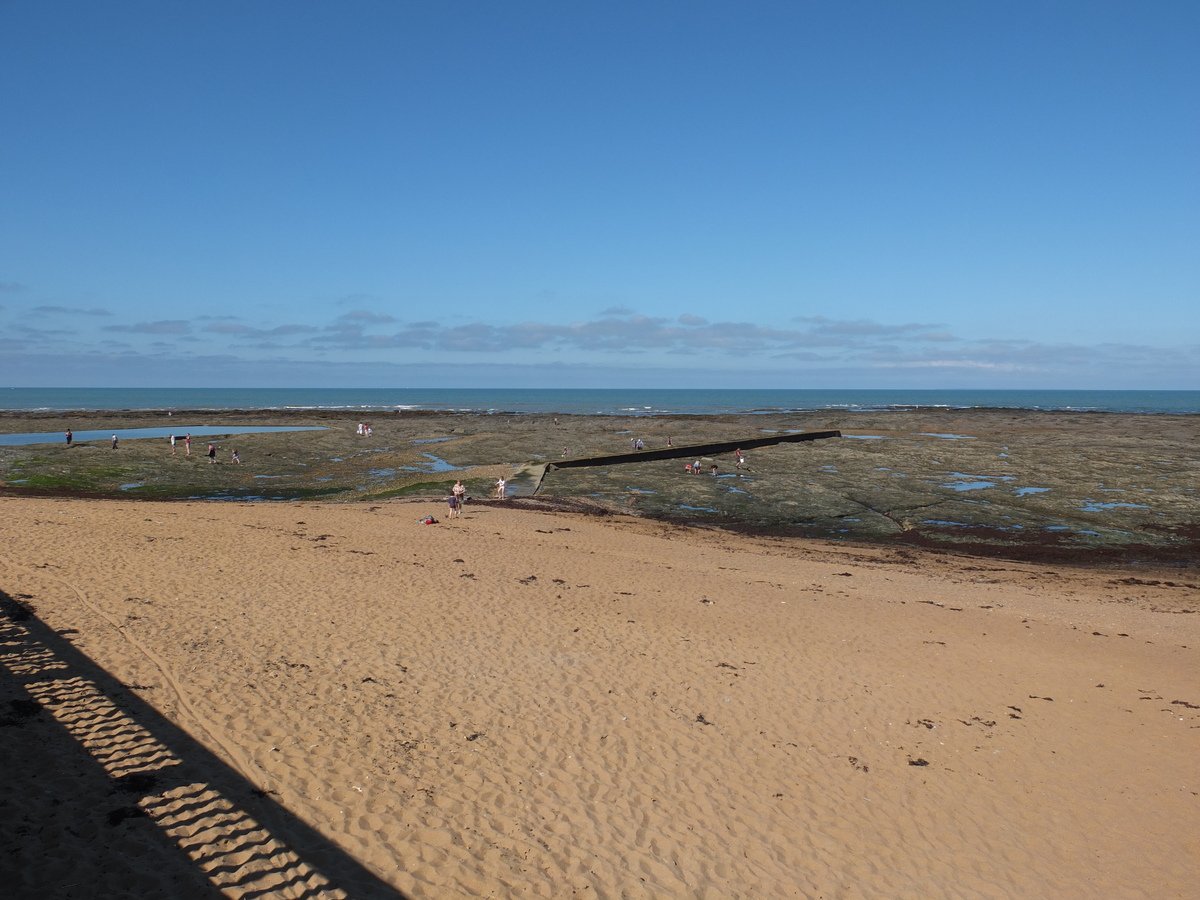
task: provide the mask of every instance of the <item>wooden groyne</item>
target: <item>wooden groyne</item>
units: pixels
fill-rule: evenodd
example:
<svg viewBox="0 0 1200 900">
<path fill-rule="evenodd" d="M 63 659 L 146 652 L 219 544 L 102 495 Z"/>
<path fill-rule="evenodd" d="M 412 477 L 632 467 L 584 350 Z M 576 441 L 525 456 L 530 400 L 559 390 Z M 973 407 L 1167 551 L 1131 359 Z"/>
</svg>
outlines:
<svg viewBox="0 0 1200 900">
<path fill-rule="evenodd" d="M 793 443 L 841 437 L 840 430 L 778 434 L 767 437 L 645 450 L 593 457 L 566 459 L 545 464 L 534 491 L 534 495 L 539 490 L 546 474 L 554 469 L 576 468 L 673 459 L 697 458 L 733 452 L 738 449 L 748 450 L 785 443 Z"/>
</svg>

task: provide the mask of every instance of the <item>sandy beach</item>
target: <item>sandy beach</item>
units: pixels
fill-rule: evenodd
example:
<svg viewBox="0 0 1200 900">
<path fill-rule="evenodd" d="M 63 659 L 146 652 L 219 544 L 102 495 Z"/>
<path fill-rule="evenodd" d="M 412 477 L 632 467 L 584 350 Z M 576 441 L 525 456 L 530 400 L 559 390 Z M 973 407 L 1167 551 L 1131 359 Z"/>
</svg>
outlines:
<svg viewBox="0 0 1200 900">
<path fill-rule="evenodd" d="M 4 769 L 2 878 L 14 897 L 456 897 L 1193 898 L 1199 873 L 1200 593 L 1194 574 L 988 561 L 925 550 L 736 535 L 626 517 L 605 517 L 470 503 L 460 520 L 420 525 L 425 513 L 444 518 L 441 504 L 409 500 L 368 504 L 158 502 L 6 497 L 0 524 L 0 588 L 4 593 L 0 756 Z"/>
</svg>

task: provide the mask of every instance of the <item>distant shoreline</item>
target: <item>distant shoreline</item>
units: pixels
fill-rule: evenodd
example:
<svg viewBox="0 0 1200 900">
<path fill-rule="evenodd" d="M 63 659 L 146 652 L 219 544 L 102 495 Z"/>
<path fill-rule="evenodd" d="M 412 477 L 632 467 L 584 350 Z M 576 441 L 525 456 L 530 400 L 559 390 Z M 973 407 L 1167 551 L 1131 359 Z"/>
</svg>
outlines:
<svg viewBox="0 0 1200 900">
<path fill-rule="evenodd" d="M 1029 410 L 1155 414 L 1200 414 L 1200 391 L 1104 390 L 801 390 L 599 389 L 378 389 L 30 388 L 0 388 L 0 404 L 6 414 L 56 414 L 98 412 L 196 412 L 269 411 L 279 413 L 329 411 L 357 415 L 450 413 L 488 415 L 528 414 L 649 416 L 664 415 L 763 415 L 828 411 L 869 412 L 905 410 Z"/>
</svg>

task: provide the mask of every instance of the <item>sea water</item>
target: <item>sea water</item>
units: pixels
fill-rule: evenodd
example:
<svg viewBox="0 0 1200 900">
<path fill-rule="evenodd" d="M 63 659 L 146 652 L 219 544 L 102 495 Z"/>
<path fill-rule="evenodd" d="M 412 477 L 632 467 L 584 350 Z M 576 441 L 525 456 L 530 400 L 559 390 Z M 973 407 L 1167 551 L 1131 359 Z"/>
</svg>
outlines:
<svg viewBox="0 0 1200 900">
<path fill-rule="evenodd" d="M 252 409 L 301 410 L 315 409 L 372 412 L 404 410 L 462 411 L 497 414 L 656 415 L 752 414 L 818 410 L 865 411 L 916 408 L 997 408 L 1161 414 L 1200 414 L 1200 391 L 972 390 L 778 390 L 596 389 L 433 389 L 379 388 L 345 389 L 293 388 L 282 389 L 174 388 L 0 388 L 0 410 L 18 411 L 219 410 Z"/>
</svg>

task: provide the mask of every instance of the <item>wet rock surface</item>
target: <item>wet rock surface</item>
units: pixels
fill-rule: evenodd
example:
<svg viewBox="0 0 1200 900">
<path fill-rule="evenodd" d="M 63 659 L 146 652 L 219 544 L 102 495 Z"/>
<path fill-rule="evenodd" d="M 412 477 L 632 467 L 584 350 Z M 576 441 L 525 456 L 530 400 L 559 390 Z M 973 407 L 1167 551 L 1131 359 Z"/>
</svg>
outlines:
<svg viewBox="0 0 1200 900">
<path fill-rule="evenodd" d="M 958 547 L 1018 556 L 1151 558 L 1195 564 L 1200 558 L 1200 440 L 1199 418 L 1005 410 L 920 411 L 744 418 L 706 422 L 706 440 L 738 430 L 747 435 L 765 429 L 842 430 L 844 438 L 768 448 L 749 453 L 746 468 L 735 468 L 733 458 L 700 459 L 702 475 L 686 475 L 682 461 L 549 473 L 543 491 L 587 495 L 596 500 L 655 515 L 725 525 L 749 523 L 758 530 L 787 534 Z M 716 478 L 708 473 L 713 462 L 719 466 Z"/>
<path fill-rule="evenodd" d="M 442 496 L 456 477 L 463 477 L 473 498 L 488 497 L 498 472 L 509 474 L 510 497 L 531 496 L 543 465 L 560 459 L 626 452 L 637 439 L 648 449 L 766 436 L 793 431 L 841 430 L 842 438 L 748 450 L 744 467 L 736 467 L 733 455 L 699 459 L 702 475 L 686 474 L 683 459 L 549 471 L 541 481 L 538 500 L 551 505 L 558 497 L 612 511 L 783 535 L 906 543 L 1026 557 L 1151 560 L 1195 565 L 1200 556 L 1200 417 L 1003 410 L 917 410 L 881 412 L 634 417 L 424 413 L 382 414 L 370 418 L 374 436 L 357 435 L 358 414 L 323 412 L 164 413 L 11 415 L 0 418 L 0 432 L 134 428 L 152 425 L 324 425 L 326 431 L 245 435 L 217 440 L 220 465 L 210 465 L 203 454 L 208 439 L 194 440 L 190 458 L 161 438 L 125 441 L 113 452 L 106 441 L 68 447 L 57 436 L 53 444 L 0 448 L 0 477 L 5 492 L 231 499 L 378 499 L 400 496 Z M 228 451 L 237 446 L 243 464 L 231 465 Z"/>
</svg>

